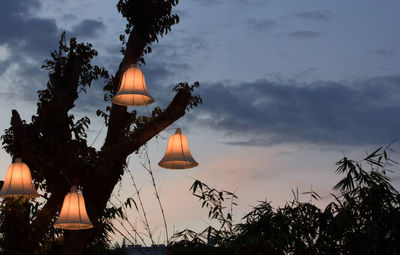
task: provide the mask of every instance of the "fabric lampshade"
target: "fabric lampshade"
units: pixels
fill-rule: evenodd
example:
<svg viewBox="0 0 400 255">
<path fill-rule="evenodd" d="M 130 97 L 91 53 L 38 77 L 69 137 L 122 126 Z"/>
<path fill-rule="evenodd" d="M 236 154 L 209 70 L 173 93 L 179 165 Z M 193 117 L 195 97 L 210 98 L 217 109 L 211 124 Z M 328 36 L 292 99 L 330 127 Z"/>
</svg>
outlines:
<svg viewBox="0 0 400 255">
<path fill-rule="evenodd" d="M 177 132 L 169 138 L 167 147 L 166 152 L 162 160 L 157 164 L 161 167 L 171 169 L 185 169 L 195 167 L 199 164 L 194 160 L 191 154 L 189 148 L 187 137 L 183 134 L 179 128 L 175 131 Z"/>
<path fill-rule="evenodd" d="M 93 227 L 93 226 L 88 216 L 86 211 L 85 202 L 82 194 L 78 193 L 78 190 L 76 186 L 72 186 L 70 192 L 65 196 L 63 204 L 58 218 L 54 224 L 54 227 L 67 230 L 78 230 L 89 229 Z"/>
<path fill-rule="evenodd" d="M 124 106 L 141 106 L 150 104 L 154 102 L 154 100 L 149 94 L 146 88 L 145 78 L 141 70 L 133 65 L 124 72 L 118 91 L 114 97 L 111 100 L 112 103 Z"/>
<path fill-rule="evenodd" d="M 0 197 L 16 197 L 33 198 L 40 197 L 36 190 L 33 184 L 30 170 L 28 166 L 24 163 L 23 163 L 21 158 L 16 158 L 14 163 L 9 166 L 7 170 L 5 180 L 0 192 Z"/>
</svg>

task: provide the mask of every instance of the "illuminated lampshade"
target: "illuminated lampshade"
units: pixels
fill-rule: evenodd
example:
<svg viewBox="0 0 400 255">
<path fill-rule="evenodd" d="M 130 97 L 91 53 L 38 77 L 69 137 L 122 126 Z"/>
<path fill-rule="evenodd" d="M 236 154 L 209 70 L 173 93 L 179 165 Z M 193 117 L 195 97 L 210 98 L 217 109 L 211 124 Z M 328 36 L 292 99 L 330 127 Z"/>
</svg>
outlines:
<svg viewBox="0 0 400 255">
<path fill-rule="evenodd" d="M 78 190 L 76 186 L 72 186 L 70 192 L 65 196 L 61 210 L 58 218 L 54 224 L 54 227 L 57 228 L 69 230 L 78 230 L 89 229 L 93 227 L 93 226 L 87 214 L 84 199 L 82 194 L 78 193 Z"/>
<path fill-rule="evenodd" d="M 185 169 L 194 167 L 198 165 L 198 164 L 193 158 L 190 152 L 187 137 L 183 134 L 179 128 L 175 131 L 177 132 L 169 138 L 167 147 L 166 152 L 162 160 L 157 164 L 161 167 L 171 169 Z"/>
<path fill-rule="evenodd" d="M 0 197 L 19 197 L 21 196 L 25 198 L 33 198 L 40 197 L 36 190 L 33 184 L 30 169 L 26 164 L 22 162 L 21 158 L 16 158 L 14 163 L 9 166 L 7 170 L 5 180 L 0 192 Z"/>
<path fill-rule="evenodd" d="M 148 94 L 146 87 L 145 78 L 141 70 L 132 64 L 124 73 L 118 90 L 118 91 L 114 97 L 111 99 L 111 103 L 126 106 L 138 106 L 147 105 L 153 103 L 154 99 Z"/>
</svg>

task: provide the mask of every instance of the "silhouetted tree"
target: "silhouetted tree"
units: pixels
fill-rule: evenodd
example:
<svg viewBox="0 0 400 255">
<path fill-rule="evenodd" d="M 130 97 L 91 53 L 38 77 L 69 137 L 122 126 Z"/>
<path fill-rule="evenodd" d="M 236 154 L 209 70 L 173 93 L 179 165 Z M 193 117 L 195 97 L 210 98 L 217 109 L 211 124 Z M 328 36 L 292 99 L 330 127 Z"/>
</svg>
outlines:
<svg viewBox="0 0 400 255">
<path fill-rule="evenodd" d="M 359 162 L 353 161 L 345 157 L 337 163 L 336 173 L 346 175 L 333 189 L 340 191 L 340 196 L 333 195 L 334 200 L 322 210 L 309 202 L 300 202 L 296 193 L 294 200 L 281 208 L 275 209 L 267 202 L 262 202 L 243 218 L 243 222 L 235 225 L 231 222 L 231 210 L 226 211 L 235 195 L 229 192 L 212 189 L 200 181 L 196 180 L 191 188 L 194 195 L 200 199 L 202 206 L 209 209 L 209 217 L 213 220 L 217 220 L 220 224 L 220 228 L 210 227 L 199 233 L 189 230 L 185 230 L 176 234 L 168 247 L 168 255 L 195 254 L 266 254 L 270 255 L 299 254 L 346 254 L 350 255 L 359 254 L 400 254 L 400 194 L 390 183 L 387 173 L 396 162 L 388 158 L 388 148 L 380 148 Z M 319 199 L 319 195 L 312 191 L 307 193 L 314 199 Z"/>
<path fill-rule="evenodd" d="M 171 13 L 178 0 L 120 0 L 117 5 L 117 9 L 127 21 L 125 35 L 121 35 L 123 58 L 115 75 L 109 75 L 105 68 L 90 64 L 97 53 L 89 43 L 78 43 L 74 37 L 67 42 L 63 33 L 57 50 L 52 52 L 50 57 L 42 67 L 50 73 L 47 88 L 38 92 L 37 112 L 30 122 L 23 121 L 16 110 L 12 110 L 11 126 L 2 137 L 4 149 L 14 158 L 21 157 L 29 165 L 36 187 L 44 191 L 43 197 L 45 202 L 5 199 L 2 205 L 0 230 L 2 235 L 1 245 L 6 254 L 90 254 L 91 247 L 95 250 L 104 243 L 110 230 L 110 221 L 116 212 L 106 207 L 115 186 L 123 175 L 127 157 L 139 149 L 158 133 L 183 116 L 187 110 L 201 103 L 201 97 L 191 95 L 197 84 L 180 83 L 172 90 L 177 93 L 166 109 L 155 108 L 150 116 L 137 116 L 136 111 L 128 111 L 127 107 L 116 105 L 109 106 L 105 111 L 98 110 L 97 114 L 104 118 L 107 128 L 105 141 L 100 150 L 88 145 L 86 131 L 90 123 L 88 116 L 77 120 L 71 112 L 81 91 L 85 91 L 96 79 L 106 79 L 104 100 L 108 102 L 115 93 L 123 71 L 132 64 L 145 64 L 144 55 L 151 52 L 151 44 L 158 41 L 160 36 L 167 34 L 173 25 L 179 22 L 179 16 Z M 95 229 L 80 231 L 59 231 L 52 227 L 70 185 L 66 179 L 82 188 L 86 203 L 87 210 Z"/>
</svg>

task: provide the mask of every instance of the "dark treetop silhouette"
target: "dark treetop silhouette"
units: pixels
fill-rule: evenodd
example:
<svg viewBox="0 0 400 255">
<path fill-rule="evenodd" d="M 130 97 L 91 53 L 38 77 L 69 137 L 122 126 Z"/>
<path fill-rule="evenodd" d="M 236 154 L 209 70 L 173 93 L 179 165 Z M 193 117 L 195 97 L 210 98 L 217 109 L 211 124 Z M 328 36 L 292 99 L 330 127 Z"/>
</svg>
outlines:
<svg viewBox="0 0 400 255">
<path fill-rule="evenodd" d="M 104 118 L 108 129 L 103 146 L 98 150 L 88 145 L 85 130 L 91 122 L 87 117 L 77 120 L 69 113 L 74 107 L 80 90 L 86 91 L 93 81 L 104 77 L 107 82 L 104 88 L 106 102 L 116 93 L 122 72 L 132 64 L 144 64 L 143 55 L 151 52 L 150 45 L 171 30 L 171 26 L 179 22 L 179 16 L 170 12 L 179 0 L 120 0 L 117 5 L 118 10 L 127 21 L 125 35 L 121 35 L 123 58 L 115 75 L 110 76 L 104 68 L 90 64 L 92 59 L 98 54 L 89 43 L 78 43 L 73 37 L 67 44 L 64 33 L 60 40 L 58 50 L 51 53 L 51 58 L 46 61 L 43 68 L 49 71 L 49 79 L 46 89 L 38 92 L 37 112 L 29 123 L 21 119 L 17 111 L 12 111 L 11 126 L 2 137 L 4 149 L 14 158 L 21 157 L 29 165 L 36 187 L 43 190 L 44 203 L 7 199 L 3 203 L 1 218 L 2 247 L 7 254 L 55 253 L 60 254 L 85 254 L 85 249 L 105 240 L 109 229 L 110 215 L 107 211 L 106 206 L 114 187 L 122 177 L 126 163 L 127 156 L 136 151 L 153 137 L 185 114 L 186 110 L 201 104 L 201 97 L 191 95 L 198 83 L 191 85 L 180 83 L 172 90 L 177 93 L 166 109 L 155 108 L 150 116 L 136 116 L 136 111 L 128 111 L 127 107 L 114 105 L 96 113 Z M 64 197 L 70 188 L 66 178 L 81 187 L 86 203 L 87 211 L 94 226 L 92 230 L 60 232 L 52 227 Z"/>
<path fill-rule="evenodd" d="M 294 193 L 294 199 L 282 207 L 274 209 L 269 202 L 265 201 L 254 207 L 252 211 L 243 217 L 243 221 L 238 224 L 233 224 L 232 217 L 232 208 L 235 204 L 236 197 L 232 192 L 216 190 L 197 180 L 193 184 L 191 188 L 192 192 L 209 211 L 209 218 L 220 223 L 211 225 L 199 233 L 187 229 L 177 233 L 172 237 L 167 249 L 167 255 L 206 254 L 238 254 L 261 254 L 276 255 L 293 254 L 350 255 L 383 254 L 387 255 L 400 254 L 400 194 L 391 184 L 387 172 L 392 170 L 397 163 L 389 158 L 390 147 L 378 149 L 360 161 L 351 160 L 346 157 L 337 162 L 337 173 L 344 176 L 333 189 L 338 191 L 339 195 L 332 195 L 333 201 L 323 209 L 317 207 L 311 202 L 320 198 L 318 194 L 312 191 L 303 193 L 310 196 L 310 202 L 300 202 L 298 193 Z"/>
</svg>

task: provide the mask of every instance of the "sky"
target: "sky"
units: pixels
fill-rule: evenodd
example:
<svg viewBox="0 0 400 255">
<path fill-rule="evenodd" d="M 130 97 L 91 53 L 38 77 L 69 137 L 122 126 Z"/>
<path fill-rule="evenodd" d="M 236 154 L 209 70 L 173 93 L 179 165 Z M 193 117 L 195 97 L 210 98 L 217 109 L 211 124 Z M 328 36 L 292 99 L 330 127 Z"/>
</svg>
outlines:
<svg viewBox="0 0 400 255">
<path fill-rule="evenodd" d="M 174 10 L 180 17 L 180 23 L 157 44 L 153 45 L 153 52 L 145 57 L 146 65 L 142 67 L 149 92 L 156 100 L 154 104 L 141 110 L 145 115 L 155 106 L 166 107 L 173 97 L 172 88 L 178 82 L 201 82 L 198 91 L 204 103 L 148 143 L 148 152 L 160 191 L 170 229 L 181 230 L 187 227 L 199 230 L 208 225 L 207 212 L 188 191 L 194 179 L 200 179 L 212 187 L 234 191 L 239 198 L 233 215 L 237 221 L 259 201 L 267 200 L 277 207 L 292 199 L 292 188 L 304 192 L 312 189 L 320 194 L 324 200 L 313 203 L 324 207 L 329 201 L 331 189 L 341 177 L 334 174 L 335 162 L 345 155 L 358 160 L 381 145 L 385 145 L 400 137 L 400 32 L 398 34 L 400 2 L 396 0 L 376 1 L 368 0 L 338 1 L 316 0 L 183 0 Z M 67 37 L 77 37 L 78 41 L 91 42 L 100 55 L 93 61 L 114 73 L 121 60 L 119 35 L 124 32 L 125 22 L 115 7 L 117 1 L 77 0 L 2 0 L 0 4 L 0 101 L 1 130 L 8 128 L 12 109 L 17 109 L 23 119 L 29 121 L 36 110 L 37 90 L 45 88 L 47 73 L 39 68 L 55 47 L 62 31 L 67 31 Z M 157 163 L 163 156 L 168 137 L 179 127 L 187 135 L 192 155 L 201 164 L 194 169 L 183 171 L 171 171 L 158 168 Z M 96 110 L 106 108 L 102 92 L 103 82 L 94 83 L 86 95 L 82 93 L 73 112 L 77 116 L 89 116 L 92 123 L 88 131 L 88 142 L 99 148 L 106 132 L 101 119 L 96 116 Z M 141 165 L 144 160 L 143 155 L 132 154 L 129 167 L 136 179 L 155 232 L 161 232 L 161 218 L 148 176 Z M 114 192 L 122 198 L 135 194 L 130 178 L 125 176 Z M 4 177 L 11 158 L 2 150 L 0 154 L 0 179 Z M 400 174 L 396 167 L 392 176 L 395 186 L 400 187 Z M 130 215 L 131 222 L 141 221 L 133 210 Z M 399 155 L 395 151 L 393 158 L 399 160 Z M 309 197 L 303 195 L 301 199 L 308 201 Z"/>
</svg>

